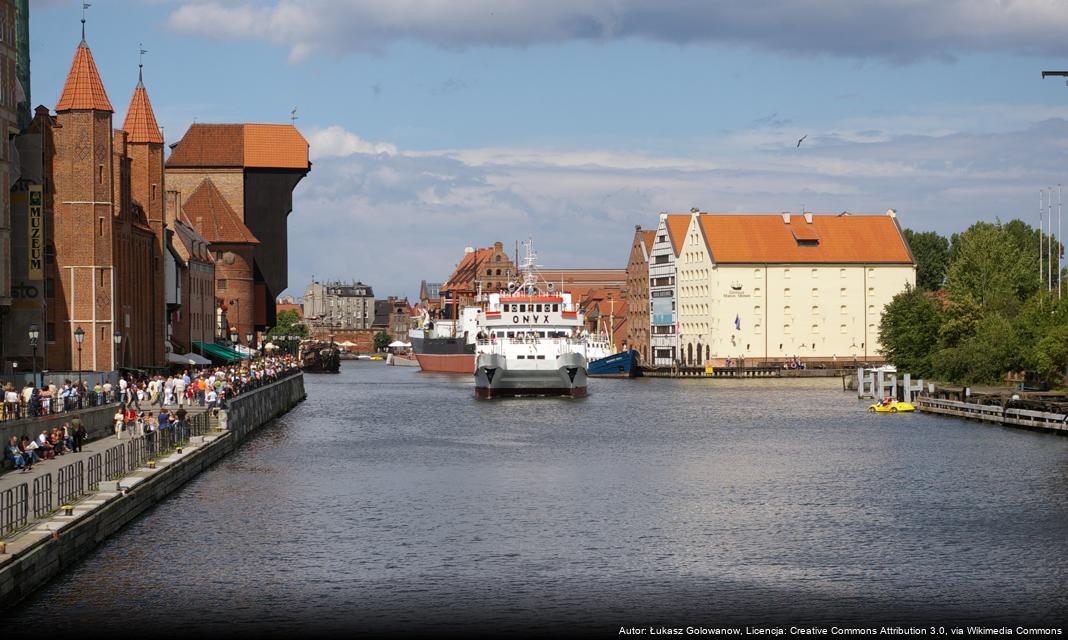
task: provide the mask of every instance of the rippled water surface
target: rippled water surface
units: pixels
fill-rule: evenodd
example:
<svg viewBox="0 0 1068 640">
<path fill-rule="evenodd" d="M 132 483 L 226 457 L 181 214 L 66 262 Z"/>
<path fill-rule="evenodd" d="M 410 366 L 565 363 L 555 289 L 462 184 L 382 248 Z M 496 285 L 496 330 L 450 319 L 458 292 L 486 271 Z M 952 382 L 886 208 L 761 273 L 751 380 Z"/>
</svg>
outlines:
<svg viewBox="0 0 1068 640">
<path fill-rule="evenodd" d="M 871 415 L 835 381 L 754 381 L 592 380 L 587 400 L 523 399 L 487 402 L 474 400 L 470 380 L 365 362 L 346 362 L 341 376 L 306 376 L 308 400 L 135 522 L 14 612 L 12 623 L 35 621 L 43 610 L 66 612 L 49 618 L 52 629 L 157 629 L 293 633 L 302 630 L 435 628 L 443 630 L 579 628 L 615 635 L 622 625 L 707 625 L 732 622 L 830 623 L 927 620 L 1064 622 L 1068 606 L 1068 438 L 920 415 Z"/>
</svg>

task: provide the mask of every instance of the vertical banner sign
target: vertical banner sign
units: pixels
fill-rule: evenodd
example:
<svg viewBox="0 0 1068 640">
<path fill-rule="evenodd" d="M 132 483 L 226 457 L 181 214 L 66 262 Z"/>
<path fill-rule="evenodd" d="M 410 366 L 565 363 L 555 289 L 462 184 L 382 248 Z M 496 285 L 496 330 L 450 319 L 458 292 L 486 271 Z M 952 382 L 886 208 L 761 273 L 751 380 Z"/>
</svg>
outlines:
<svg viewBox="0 0 1068 640">
<path fill-rule="evenodd" d="M 28 280 L 44 280 L 43 267 L 43 194 L 41 185 L 29 185 L 28 244 Z"/>
</svg>

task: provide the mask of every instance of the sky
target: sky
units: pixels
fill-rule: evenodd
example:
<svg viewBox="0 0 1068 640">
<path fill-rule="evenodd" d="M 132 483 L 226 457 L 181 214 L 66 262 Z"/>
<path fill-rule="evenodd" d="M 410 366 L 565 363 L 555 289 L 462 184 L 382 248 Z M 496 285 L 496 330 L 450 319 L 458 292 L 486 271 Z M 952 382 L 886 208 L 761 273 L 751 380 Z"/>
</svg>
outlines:
<svg viewBox="0 0 1068 640">
<path fill-rule="evenodd" d="M 1041 70 L 1068 70 L 1068 12 L 1059 0 L 268 0 L 96 0 L 87 11 L 86 35 L 120 125 L 137 79 L 138 49 L 144 48 L 144 80 L 168 144 L 196 122 L 290 122 L 290 116 L 311 144 L 312 170 L 297 188 L 289 226 L 289 291 L 299 298 L 310 279 L 363 280 L 378 295 L 417 295 L 420 281 L 445 281 L 467 247 L 533 238 L 540 264 L 550 267 L 625 268 L 635 226 L 655 227 L 659 212 L 767 213 L 794 212 L 880 214 L 893 207 L 903 227 L 951 234 L 979 220 L 1020 218 L 1038 226 L 1039 190 L 1068 182 L 1068 89 L 1063 78 L 1041 78 Z M 54 107 L 80 37 L 82 2 L 31 0 L 32 102 Z"/>
</svg>

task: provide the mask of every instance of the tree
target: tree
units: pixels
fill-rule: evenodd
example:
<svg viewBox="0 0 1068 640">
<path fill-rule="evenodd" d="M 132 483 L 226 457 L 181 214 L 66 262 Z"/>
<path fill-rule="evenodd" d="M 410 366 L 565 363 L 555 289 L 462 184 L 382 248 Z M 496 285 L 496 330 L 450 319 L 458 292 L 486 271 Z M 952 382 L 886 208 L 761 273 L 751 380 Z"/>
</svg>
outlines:
<svg viewBox="0 0 1068 640">
<path fill-rule="evenodd" d="M 301 322 L 299 315 L 295 311 L 289 310 L 285 310 L 278 313 L 276 319 L 276 326 L 268 332 L 268 339 L 276 339 L 280 336 L 297 336 L 303 338 L 309 336 L 309 331 L 307 326 Z"/>
<path fill-rule="evenodd" d="M 381 351 L 387 348 L 389 344 L 393 341 L 392 337 L 385 331 L 380 331 L 374 335 L 373 340 L 375 351 Z"/>
<path fill-rule="evenodd" d="M 903 233 L 917 263 L 917 274 L 916 283 L 918 288 L 933 291 L 941 289 L 944 283 L 946 267 L 949 261 L 950 247 L 949 241 L 944 237 L 933 231 L 917 232 L 910 229 L 904 229 Z"/>
<path fill-rule="evenodd" d="M 984 313 L 994 311 L 1009 313 L 1038 289 L 1036 247 L 1033 251 L 1020 246 L 1017 236 L 1000 223 L 977 222 L 962 234 L 954 236 L 953 256 L 946 269 L 945 288 L 954 302 L 973 300 Z"/>
<path fill-rule="evenodd" d="M 930 376 L 933 372 L 932 357 L 939 347 L 939 331 L 941 323 L 941 303 L 922 290 L 908 286 L 905 291 L 896 295 L 886 307 L 880 325 L 880 339 L 882 354 L 897 367 L 918 376 Z"/>
</svg>

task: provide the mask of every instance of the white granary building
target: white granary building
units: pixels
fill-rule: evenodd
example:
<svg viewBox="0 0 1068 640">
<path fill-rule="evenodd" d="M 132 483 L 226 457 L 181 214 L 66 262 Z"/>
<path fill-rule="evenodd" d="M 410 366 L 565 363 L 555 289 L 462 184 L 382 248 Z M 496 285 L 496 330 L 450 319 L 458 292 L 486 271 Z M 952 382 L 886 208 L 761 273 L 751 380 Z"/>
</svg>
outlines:
<svg viewBox="0 0 1068 640">
<path fill-rule="evenodd" d="M 770 214 L 751 215 L 692 213 L 688 216 L 662 215 L 650 262 L 650 306 L 653 311 L 652 330 L 654 364 L 664 364 L 670 348 L 676 364 L 687 366 L 722 366 L 728 358 L 751 365 L 792 360 L 839 362 L 880 360 L 879 325 L 886 303 L 908 286 L 915 286 L 915 261 L 892 211 L 879 215 Z M 654 265 L 657 245 L 675 254 Z M 667 327 L 667 309 L 673 309 L 673 327 Z M 658 272 L 670 266 L 674 278 Z"/>
</svg>

